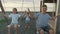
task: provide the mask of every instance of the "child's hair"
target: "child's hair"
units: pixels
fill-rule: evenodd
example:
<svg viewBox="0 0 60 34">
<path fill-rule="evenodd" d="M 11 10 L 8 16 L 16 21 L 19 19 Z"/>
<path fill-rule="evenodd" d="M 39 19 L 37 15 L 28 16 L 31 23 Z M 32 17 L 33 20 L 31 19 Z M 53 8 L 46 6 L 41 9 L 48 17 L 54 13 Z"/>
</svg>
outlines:
<svg viewBox="0 0 60 34">
<path fill-rule="evenodd" d="M 47 10 L 47 5 L 44 4 L 42 7 L 46 7 Z"/>
<path fill-rule="evenodd" d="M 17 11 L 17 8 L 14 8 L 12 9 Z"/>
<path fill-rule="evenodd" d="M 16 13 L 18 13 L 17 10 L 17 8 L 13 8 L 14 11 L 15 9 Z"/>
</svg>

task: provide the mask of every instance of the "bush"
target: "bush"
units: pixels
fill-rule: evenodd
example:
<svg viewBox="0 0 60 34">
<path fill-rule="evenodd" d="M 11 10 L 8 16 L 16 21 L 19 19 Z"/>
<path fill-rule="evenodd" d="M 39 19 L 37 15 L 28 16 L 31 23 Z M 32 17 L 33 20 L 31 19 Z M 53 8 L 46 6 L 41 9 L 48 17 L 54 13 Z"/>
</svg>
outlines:
<svg viewBox="0 0 60 34">
<path fill-rule="evenodd" d="M 0 24 L 4 24 L 5 20 L 6 22 L 5 18 L 1 18 L 0 20 Z"/>
</svg>

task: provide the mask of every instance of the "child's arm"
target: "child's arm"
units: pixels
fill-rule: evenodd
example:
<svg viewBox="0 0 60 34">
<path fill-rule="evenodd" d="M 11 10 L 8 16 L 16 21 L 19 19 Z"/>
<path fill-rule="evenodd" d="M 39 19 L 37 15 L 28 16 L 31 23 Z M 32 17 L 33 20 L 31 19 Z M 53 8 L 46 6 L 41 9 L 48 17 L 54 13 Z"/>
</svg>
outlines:
<svg viewBox="0 0 60 34">
<path fill-rule="evenodd" d="M 7 18 L 9 16 L 3 13 L 2 14 L 3 16 Z"/>
<path fill-rule="evenodd" d="M 35 18 L 35 17 L 31 12 L 30 16 L 31 18 Z"/>
<path fill-rule="evenodd" d="M 58 14 L 58 15 L 51 18 L 51 20 L 55 20 L 60 14 Z"/>
<path fill-rule="evenodd" d="M 31 13 L 29 7 L 28 9 L 29 15 L 31 18 L 35 18 L 33 14 Z"/>
<path fill-rule="evenodd" d="M 22 17 L 26 17 L 26 9 L 24 13 L 22 16 Z"/>
</svg>

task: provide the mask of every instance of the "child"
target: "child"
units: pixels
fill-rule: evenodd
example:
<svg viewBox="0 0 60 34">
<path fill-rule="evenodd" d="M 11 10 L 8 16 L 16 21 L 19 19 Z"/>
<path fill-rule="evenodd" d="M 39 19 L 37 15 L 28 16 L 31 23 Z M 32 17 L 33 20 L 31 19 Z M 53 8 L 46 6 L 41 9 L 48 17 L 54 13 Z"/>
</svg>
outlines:
<svg viewBox="0 0 60 34">
<path fill-rule="evenodd" d="M 48 32 L 52 34 L 53 30 L 48 26 L 48 20 L 53 20 L 58 16 L 53 17 L 49 16 L 46 12 L 47 10 L 47 6 L 45 5 L 43 5 L 41 9 L 41 13 L 37 14 L 37 18 L 36 16 L 37 20 L 38 23 L 35 23 L 39 25 L 37 25 L 38 31 L 41 33 L 39 34 L 44 34 L 44 31 Z"/>
<path fill-rule="evenodd" d="M 26 25 L 25 23 L 25 29 L 27 27 L 29 30 L 31 23 L 30 24 L 32 16 L 32 15 L 28 7 L 28 11 L 25 11 L 25 21 Z"/>
<path fill-rule="evenodd" d="M 17 9 L 15 8 L 13 8 L 13 13 L 7 16 L 5 15 L 3 16 L 11 18 L 12 20 L 10 25 L 8 25 L 8 34 L 11 34 L 10 30 L 13 25 L 16 30 L 16 34 L 18 34 L 18 19 L 21 15 L 20 16 L 17 12 Z"/>
</svg>

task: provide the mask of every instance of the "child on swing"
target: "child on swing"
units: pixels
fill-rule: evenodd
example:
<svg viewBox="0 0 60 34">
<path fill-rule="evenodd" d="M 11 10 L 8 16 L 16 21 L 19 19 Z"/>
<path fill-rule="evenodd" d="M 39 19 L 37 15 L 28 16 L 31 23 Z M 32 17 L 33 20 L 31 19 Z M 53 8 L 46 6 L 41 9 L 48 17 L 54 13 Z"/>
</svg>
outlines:
<svg viewBox="0 0 60 34">
<path fill-rule="evenodd" d="M 8 25 L 8 34 L 11 34 L 10 30 L 13 25 L 16 30 L 16 34 L 18 34 L 18 19 L 21 15 L 20 16 L 17 12 L 17 9 L 15 8 L 13 8 L 13 13 L 7 16 L 5 15 L 3 16 L 11 18 L 12 20 L 10 25 Z"/>
<path fill-rule="evenodd" d="M 31 21 L 30 23 L 32 16 L 32 15 L 29 8 L 28 7 L 28 11 L 25 11 L 25 17 L 24 15 L 25 19 L 25 24 L 26 22 L 25 27 L 26 28 L 28 28 L 29 29 L 31 25 Z"/>
</svg>

